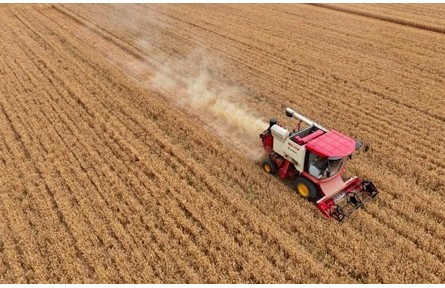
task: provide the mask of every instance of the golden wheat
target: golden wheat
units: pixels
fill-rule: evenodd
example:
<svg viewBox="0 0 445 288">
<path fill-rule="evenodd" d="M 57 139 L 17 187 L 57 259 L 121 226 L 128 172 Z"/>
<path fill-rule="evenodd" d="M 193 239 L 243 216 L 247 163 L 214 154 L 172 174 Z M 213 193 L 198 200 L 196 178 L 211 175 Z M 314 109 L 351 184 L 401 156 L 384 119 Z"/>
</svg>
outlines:
<svg viewBox="0 0 445 288">
<path fill-rule="evenodd" d="M 445 129 L 445 103 L 443 99 L 443 35 L 432 29 L 440 24 L 443 6 L 438 5 L 433 18 L 424 14 L 437 6 L 385 5 L 319 7 L 306 5 L 9 5 L 1 6 L 0 33 L 0 170 L 0 282 L 5 283 L 108 283 L 195 283 L 199 282 L 294 283 L 345 282 L 349 283 L 444 282 L 445 232 L 445 174 L 443 136 Z M 258 135 L 268 117 L 278 116 L 284 125 L 295 125 L 281 114 L 286 105 L 296 109 L 327 126 L 370 143 L 370 152 L 360 153 L 349 163 L 349 173 L 372 179 L 381 191 L 380 197 L 340 225 L 324 219 L 313 205 L 298 198 L 290 186 L 260 170 Z"/>
</svg>

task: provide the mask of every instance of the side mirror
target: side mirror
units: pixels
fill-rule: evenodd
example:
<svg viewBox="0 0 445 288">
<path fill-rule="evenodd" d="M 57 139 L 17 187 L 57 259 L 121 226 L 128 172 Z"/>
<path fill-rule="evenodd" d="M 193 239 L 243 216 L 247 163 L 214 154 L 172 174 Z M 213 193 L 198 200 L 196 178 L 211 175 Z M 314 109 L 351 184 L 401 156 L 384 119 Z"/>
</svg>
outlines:
<svg viewBox="0 0 445 288">
<path fill-rule="evenodd" d="M 368 152 L 370 149 L 370 144 L 366 143 L 368 144 L 365 145 L 364 152 Z"/>
</svg>

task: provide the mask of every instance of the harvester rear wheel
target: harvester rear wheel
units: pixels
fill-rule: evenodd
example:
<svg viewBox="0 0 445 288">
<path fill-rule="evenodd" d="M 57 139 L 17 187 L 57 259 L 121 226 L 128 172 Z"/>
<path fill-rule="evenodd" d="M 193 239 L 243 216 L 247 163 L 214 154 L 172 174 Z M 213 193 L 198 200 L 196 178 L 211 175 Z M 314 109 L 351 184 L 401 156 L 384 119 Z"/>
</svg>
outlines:
<svg viewBox="0 0 445 288">
<path fill-rule="evenodd" d="M 278 169 L 276 164 L 272 161 L 269 159 L 268 159 L 263 162 L 263 169 L 267 172 L 271 174 L 275 174 L 276 173 Z"/>
<path fill-rule="evenodd" d="M 295 181 L 295 186 L 294 186 L 297 192 L 302 198 L 307 199 L 307 200 L 312 202 L 316 201 L 320 198 L 320 194 L 317 189 L 314 183 L 312 182 L 308 179 L 304 177 L 300 176 Z"/>
</svg>

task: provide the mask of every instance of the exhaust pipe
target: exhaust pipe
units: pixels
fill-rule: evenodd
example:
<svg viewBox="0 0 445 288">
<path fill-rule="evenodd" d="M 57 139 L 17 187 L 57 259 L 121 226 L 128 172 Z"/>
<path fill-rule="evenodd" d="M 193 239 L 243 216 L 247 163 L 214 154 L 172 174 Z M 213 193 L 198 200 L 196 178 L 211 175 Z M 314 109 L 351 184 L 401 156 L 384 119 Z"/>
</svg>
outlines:
<svg viewBox="0 0 445 288">
<path fill-rule="evenodd" d="M 273 118 L 272 117 L 269 121 L 269 125 L 268 130 L 270 133 L 270 129 L 272 128 L 273 125 L 279 124 L 278 123 L 277 119 Z"/>
</svg>

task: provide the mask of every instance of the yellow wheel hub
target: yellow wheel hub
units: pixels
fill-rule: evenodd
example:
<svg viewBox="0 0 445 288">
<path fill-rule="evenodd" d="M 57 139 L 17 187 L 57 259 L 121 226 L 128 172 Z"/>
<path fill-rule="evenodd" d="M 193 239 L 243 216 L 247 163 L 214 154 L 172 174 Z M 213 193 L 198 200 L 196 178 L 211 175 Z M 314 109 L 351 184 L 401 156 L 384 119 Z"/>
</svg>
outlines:
<svg viewBox="0 0 445 288">
<path fill-rule="evenodd" d="M 303 183 L 299 183 L 297 186 L 297 190 L 300 195 L 304 197 L 308 197 L 309 195 L 309 190 L 307 186 Z"/>
<path fill-rule="evenodd" d="M 265 164 L 264 166 L 265 172 L 266 170 L 269 174 L 271 171 L 271 166 L 269 164 Z"/>
</svg>

